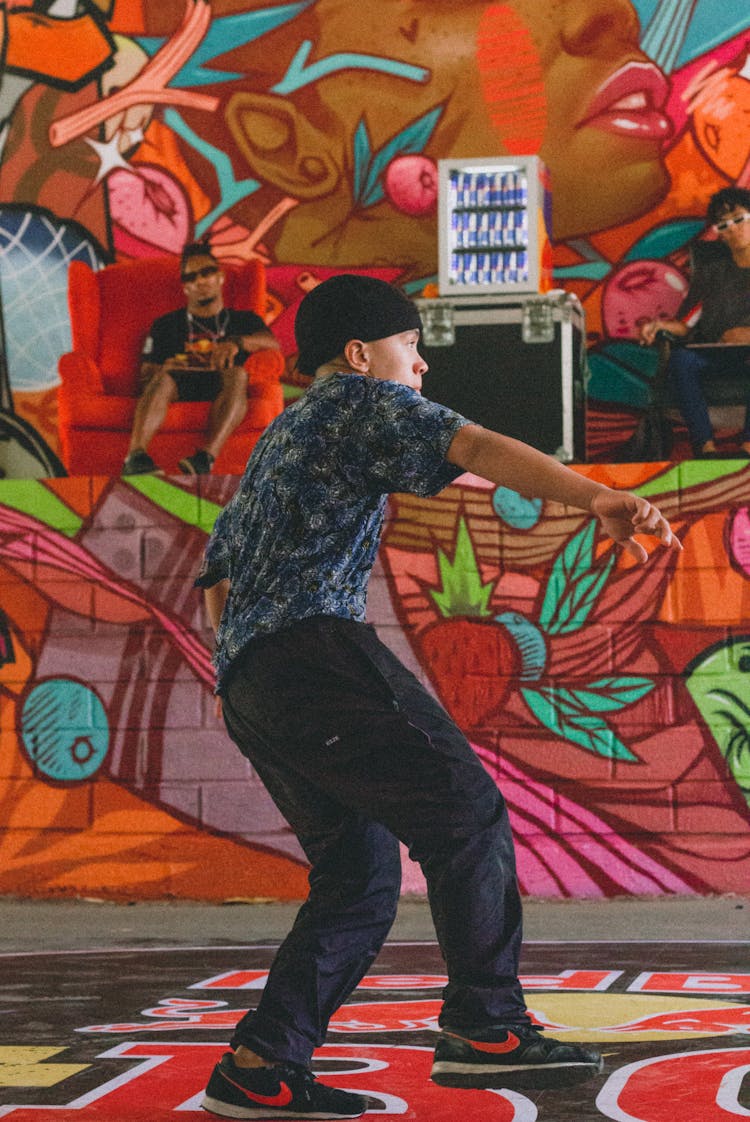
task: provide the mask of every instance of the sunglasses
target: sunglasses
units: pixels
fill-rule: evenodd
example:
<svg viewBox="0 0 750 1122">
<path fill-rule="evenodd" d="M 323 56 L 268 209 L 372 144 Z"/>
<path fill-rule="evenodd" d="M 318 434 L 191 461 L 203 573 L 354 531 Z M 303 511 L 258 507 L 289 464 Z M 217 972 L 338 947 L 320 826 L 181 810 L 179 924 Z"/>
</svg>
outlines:
<svg viewBox="0 0 750 1122">
<path fill-rule="evenodd" d="M 182 273 L 182 282 L 185 284 L 190 284 L 194 282 L 199 278 L 206 278 L 216 274 L 220 271 L 215 264 L 210 266 L 205 266 L 199 269 L 189 271 Z"/>
<path fill-rule="evenodd" d="M 717 222 L 713 225 L 713 229 L 718 233 L 723 232 L 735 226 L 750 220 L 750 213 L 746 213 L 744 214 Z"/>
</svg>

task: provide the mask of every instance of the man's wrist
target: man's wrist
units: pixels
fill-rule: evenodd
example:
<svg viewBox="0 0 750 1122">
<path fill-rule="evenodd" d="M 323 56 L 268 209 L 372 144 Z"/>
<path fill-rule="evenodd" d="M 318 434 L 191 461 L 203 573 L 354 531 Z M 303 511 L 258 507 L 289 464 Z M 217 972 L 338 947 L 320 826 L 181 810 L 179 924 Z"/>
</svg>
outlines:
<svg viewBox="0 0 750 1122">
<path fill-rule="evenodd" d="M 588 511 L 592 514 L 596 515 L 595 506 L 596 500 L 601 496 L 615 493 L 616 490 L 604 484 L 595 484 L 589 500 Z"/>
</svg>

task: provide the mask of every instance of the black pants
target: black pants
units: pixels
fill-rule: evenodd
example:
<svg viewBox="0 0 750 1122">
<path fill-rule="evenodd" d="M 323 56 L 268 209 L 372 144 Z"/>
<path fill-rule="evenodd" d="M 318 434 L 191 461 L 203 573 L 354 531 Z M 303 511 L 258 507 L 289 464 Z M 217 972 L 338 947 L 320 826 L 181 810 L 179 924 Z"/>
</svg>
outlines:
<svg viewBox="0 0 750 1122">
<path fill-rule="evenodd" d="M 401 882 L 399 838 L 425 873 L 434 925 L 449 976 L 440 1017 L 441 1026 L 462 1030 L 529 1021 L 517 973 L 521 938 L 521 904 L 516 880 L 513 844 L 504 800 L 465 739 L 444 710 L 378 638 L 371 626 L 333 617 L 315 617 L 274 635 L 253 641 L 233 665 L 222 701 L 229 733 L 253 766 L 297 836 L 311 864 L 309 896 L 274 960 L 259 1006 L 239 1023 L 231 1044 L 243 1044 L 268 1059 L 308 1064 L 313 1050 L 323 1042 L 330 1017 L 356 986 L 380 950 L 395 917 Z"/>
</svg>

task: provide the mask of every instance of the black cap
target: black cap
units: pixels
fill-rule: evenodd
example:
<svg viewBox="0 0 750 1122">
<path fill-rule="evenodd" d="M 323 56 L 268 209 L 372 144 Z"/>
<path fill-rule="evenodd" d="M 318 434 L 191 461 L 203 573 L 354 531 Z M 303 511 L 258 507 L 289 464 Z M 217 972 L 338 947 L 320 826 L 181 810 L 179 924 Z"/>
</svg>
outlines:
<svg viewBox="0 0 750 1122">
<path fill-rule="evenodd" d="M 295 319 L 295 334 L 298 351 L 297 369 L 304 375 L 314 375 L 317 368 L 342 353 L 347 342 L 354 338 L 367 342 L 412 330 L 422 330 L 422 321 L 416 305 L 399 290 L 385 281 L 365 275 L 342 274 L 327 279 L 308 292 L 300 304 Z"/>
</svg>

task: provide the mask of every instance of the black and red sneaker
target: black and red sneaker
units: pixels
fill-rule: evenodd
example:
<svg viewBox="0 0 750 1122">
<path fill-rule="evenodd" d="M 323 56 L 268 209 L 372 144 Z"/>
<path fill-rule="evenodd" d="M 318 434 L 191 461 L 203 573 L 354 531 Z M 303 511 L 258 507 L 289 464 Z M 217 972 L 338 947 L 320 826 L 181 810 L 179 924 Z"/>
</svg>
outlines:
<svg viewBox="0 0 750 1122">
<path fill-rule="evenodd" d="M 201 1106 L 207 1111 L 225 1118 L 244 1119 L 300 1118 L 307 1119 L 344 1119 L 360 1117 L 367 1109 L 367 1100 L 364 1096 L 328 1087 L 316 1081 L 311 1071 L 298 1065 L 280 1064 L 268 1067 L 242 1068 L 236 1066 L 231 1053 L 226 1053 L 215 1067 L 209 1080 Z"/>
<path fill-rule="evenodd" d="M 434 1082 L 444 1086 L 471 1088 L 539 1089 L 570 1086 L 584 1081 L 601 1072 L 604 1062 L 598 1051 L 546 1037 L 531 1025 L 494 1026 L 489 1030 L 466 1034 L 444 1029 L 436 1045 L 431 1077 Z"/>
</svg>

